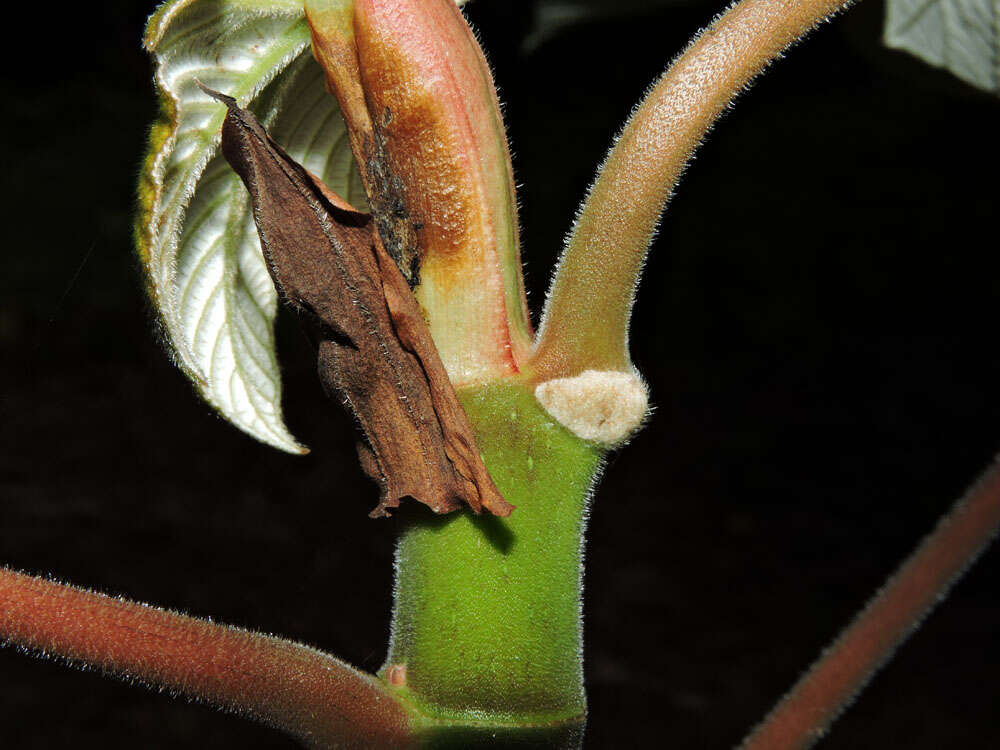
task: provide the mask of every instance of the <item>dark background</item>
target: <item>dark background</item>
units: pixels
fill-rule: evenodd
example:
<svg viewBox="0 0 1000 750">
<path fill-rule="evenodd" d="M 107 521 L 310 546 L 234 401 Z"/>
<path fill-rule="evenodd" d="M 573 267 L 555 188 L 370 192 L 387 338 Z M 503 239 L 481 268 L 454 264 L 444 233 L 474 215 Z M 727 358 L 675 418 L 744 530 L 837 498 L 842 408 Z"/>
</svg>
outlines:
<svg viewBox="0 0 1000 750">
<path fill-rule="evenodd" d="M 869 0 L 820 30 L 771 69 L 716 128 L 679 187 L 650 258 L 633 323 L 633 355 L 651 386 L 656 412 L 648 427 L 611 462 L 592 511 L 586 571 L 586 665 L 590 705 L 588 747 L 731 748 L 793 681 L 1000 447 L 1000 367 L 996 339 L 1000 262 L 997 251 L 998 101 L 879 43 L 882 3 Z M 356 465 L 349 422 L 322 402 L 307 342 L 286 318 L 278 325 L 289 424 L 314 452 L 298 459 L 257 444 L 210 413 L 154 341 L 130 237 L 135 179 L 155 101 L 139 34 L 154 3 L 114 0 L 40 12 L 7 27 L 27 48 L 2 66 L 3 106 L 0 175 L 5 235 L 0 291 L 0 561 L 15 568 L 305 641 L 370 670 L 379 668 L 387 639 L 394 522 L 366 519 L 376 494 Z M 519 181 L 528 283 L 536 312 L 564 231 L 612 136 L 649 83 L 720 4 L 697 4 L 574 28 L 523 54 L 533 4 L 478 0 L 472 7 L 506 104 Z M 985 557 L 841 721 L 823 748 L 986 748 L 1000 746 L 999 553 Z M 0 742 L 6 747 L 295 747 L 281 735 L 243 720 L 8 650 L 0 652 Z"/>
</svg>

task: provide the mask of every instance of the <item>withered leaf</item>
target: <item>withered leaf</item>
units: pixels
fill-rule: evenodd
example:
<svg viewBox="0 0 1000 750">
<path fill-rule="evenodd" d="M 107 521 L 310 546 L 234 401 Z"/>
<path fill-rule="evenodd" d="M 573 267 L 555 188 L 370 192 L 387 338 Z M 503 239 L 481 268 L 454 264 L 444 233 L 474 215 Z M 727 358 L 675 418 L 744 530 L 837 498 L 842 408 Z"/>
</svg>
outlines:
<svg viewBox="0 0 1000 750">
<path fill-rule="evenodd" d="M 480 456 L 471 426 L 455 394 L 418 305 L 404 277 L 383 246 L 371 216 L 354 210 L 284 152 L 251 114 L 224 95 L 205 89 L 229 108 L 222 130 L 222 152 L 248 189 L 266 263 L 283 299 L 297 314 L 317 345 L 319 377 L 328 395 L 341 401 L 353 414 L 364 436 L 357 447 L 363 468 L 380 486 L 381 498 L 371 516 L 384 516 L 405 497 L 412 497 L 441 514 L 469 505 L 477 514 L 483 510 L 505 517 L 513 508 L 497 490 Z"/>
</svg>

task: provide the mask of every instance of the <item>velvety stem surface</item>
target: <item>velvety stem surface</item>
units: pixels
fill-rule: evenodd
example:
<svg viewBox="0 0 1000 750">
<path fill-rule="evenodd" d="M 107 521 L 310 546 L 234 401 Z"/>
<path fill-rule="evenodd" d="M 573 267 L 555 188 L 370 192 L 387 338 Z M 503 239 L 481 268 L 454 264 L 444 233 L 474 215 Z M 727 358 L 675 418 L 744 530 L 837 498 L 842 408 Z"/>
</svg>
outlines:
<svg viewBox="0 0 1000 750">
<path fill-rule="evenodd" d="M 437 518 L 423 512 L 411 519 L 398 544 L 395 608 L 386 677 L 404 699 L 413 702 L 433 722 L 427 731 L 448 723 L 447 734 L 472 746 L 475 728 L 487 729 L 480 739 L 522 737 L 556 727 L 579 733 L 585 712 L 582 663 L 581 588 L 582 544 L 588 495 L 604 451 L 579 439 L 550 419 L 525 386 L 506 382 L 458 393 L 476 430 L 483 457 L 499 489 L 518 509 L 507 518 L 459 513 Z"/>
<path fill-rule="evenodd" d="M 312 747 L 409 747 L 410 717 L 376 678 L 362 673 L 335 658 L 304 645 L 198 619 L 0 568 L 0 640 L 93 667 L 113 675 L 168 689 L 253 718 L 290 733 Z"/>
<path fill-rule="evenodd" d="M 625 370 L 630 366 L 627 335 L 635 288 L 650 242 L 663 209 L 692 154 L 720 114 L 753 77 L 786 48 L 811 30 L 815 25 L 848 3 L 843 0 L 743 0 L 730 8 L 695 39 L 651 89 L 618 138 L 581 209 L 557 271 L 547 303 L 531 367 L 539 379 L 576 374 L 584 370 Z"/>
<path fill-rule="evenodd" d="M 1000 525 L 1000 464 L 995 461 L 968 493 L 942 518 L 937 527 L 919 546 L 869 603 L 766 718 L 744 741 L 741 750 L 787 750 L 810 747 L 826 732 L 833 721 L 865 686 L 877 670 L 888 661 L 897 647 L 914 631 L 994 538 Z"/>
</svg>

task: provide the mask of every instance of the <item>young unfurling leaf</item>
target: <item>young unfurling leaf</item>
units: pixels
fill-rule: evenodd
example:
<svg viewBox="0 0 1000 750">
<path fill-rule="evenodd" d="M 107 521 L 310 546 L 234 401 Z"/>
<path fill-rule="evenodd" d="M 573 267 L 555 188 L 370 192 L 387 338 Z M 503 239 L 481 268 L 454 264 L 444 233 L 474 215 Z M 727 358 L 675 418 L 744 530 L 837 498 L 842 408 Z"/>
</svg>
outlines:
<svg viewBox="0 0 1000 750">
<path fill-rule="evenodd" d="M 354 210 L 284 152 L 270 137 L 252 114 L 239 108 L 234 100 L 206 89 L 229 108 L 222 132 L 222 152 L 248 188 L 267 267 L 286 304 L 296 312 L 316 343 L 320 378 L 329 395 L 337 397 L 352 412 L 365 436 L 358 448 L 364 470 L 381 486 L 381 499 L 372 516 L 387 515 L 405 496 L 413 497 L 441 514 L 465 505 L 506 517 L 513 508 L 500 495 L 481 459 L 471 427 L 451 385 L 418 306 L 402 274 L 384 248 L 370 215 Z"/>
<path fill-rule="evenodd" d="M 513 173 L 500 107 L 489 66 L 467 22 L 451 0 L 355 0 L 351 9 L 341 0 L 305 0 L 315 54 L 341 107 L 381 240 L 412 286 L 452 382 L 461 387 L 517 374 L 530 349 L 531 333 L 521 270 Z"/>
</svg>

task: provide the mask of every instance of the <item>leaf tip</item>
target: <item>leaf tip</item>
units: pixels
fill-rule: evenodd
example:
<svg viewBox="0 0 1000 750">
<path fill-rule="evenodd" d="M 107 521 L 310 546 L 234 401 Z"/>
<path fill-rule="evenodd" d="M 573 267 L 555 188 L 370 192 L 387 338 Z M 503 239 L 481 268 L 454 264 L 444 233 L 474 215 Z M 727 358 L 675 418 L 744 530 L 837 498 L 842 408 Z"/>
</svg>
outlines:
<svg viewBox="0 0 1000 750">
<path fill-rule="evenodd" d="M 228 109 L 238 108 L 238 103 L 234 98 L 207 86 L 197 77 L 191 78 L 195 84 L 203 93 L 215 100 L 227 106 Z"/>
</svg>

